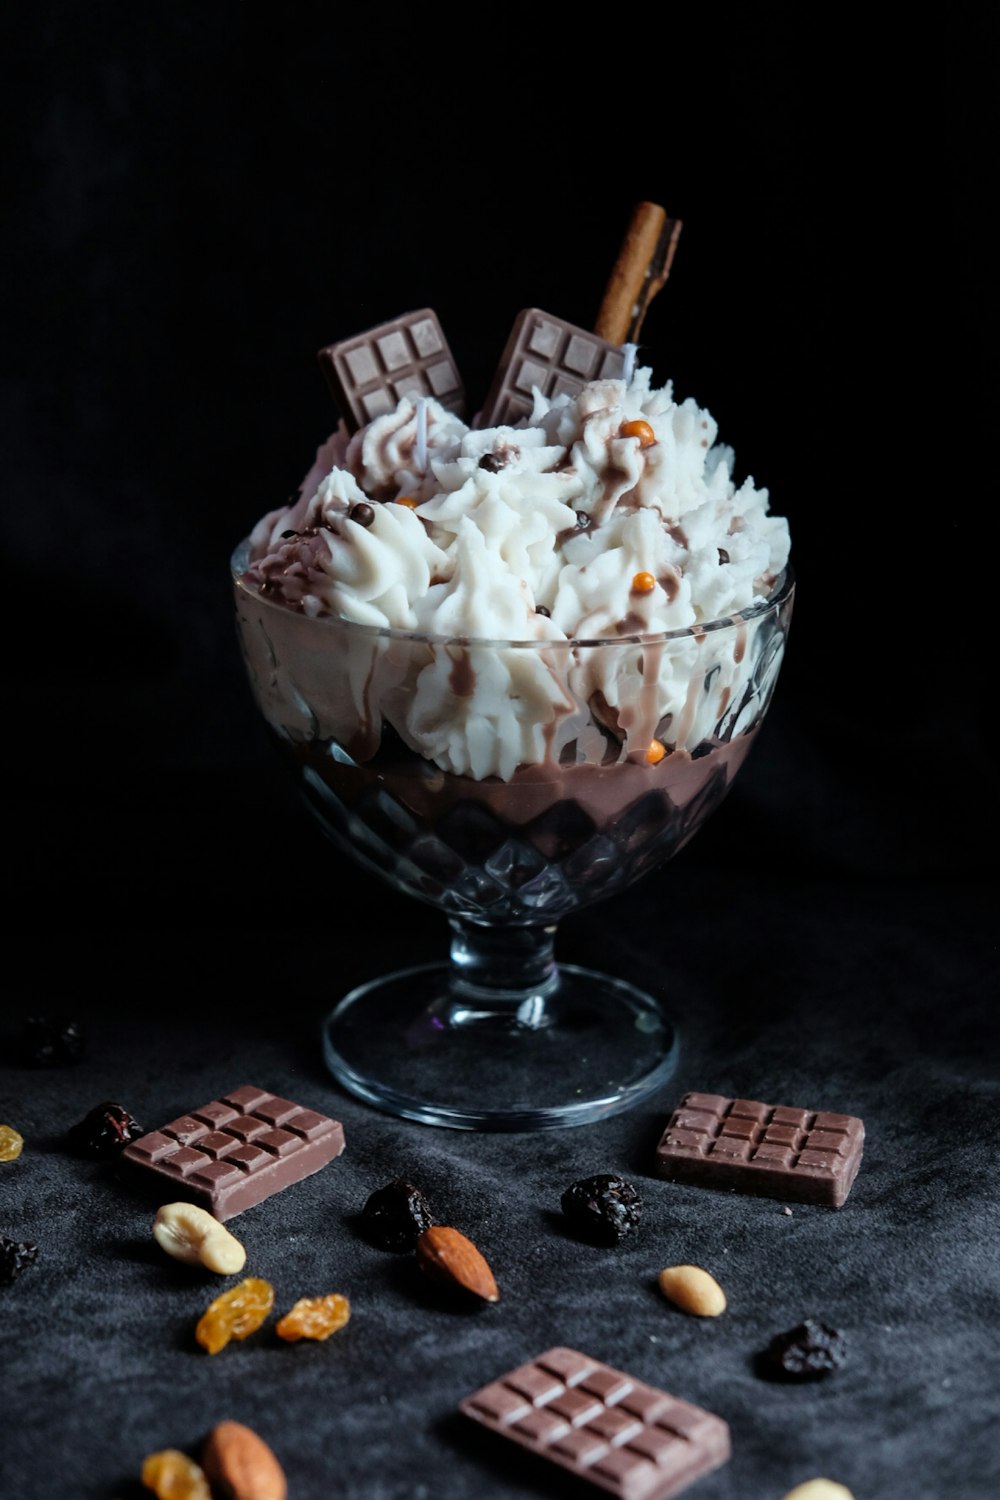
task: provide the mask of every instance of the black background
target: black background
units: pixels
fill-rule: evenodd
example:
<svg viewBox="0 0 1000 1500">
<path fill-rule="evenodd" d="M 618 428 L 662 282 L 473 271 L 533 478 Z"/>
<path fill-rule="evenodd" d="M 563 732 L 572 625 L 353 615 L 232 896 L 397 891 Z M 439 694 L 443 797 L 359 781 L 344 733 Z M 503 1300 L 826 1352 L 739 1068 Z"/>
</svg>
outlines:
<svg viewBox="0 0 1000 1500">
<path fill-rule="evenodd" d="M 935 1075 L 936 1108 L 976 1076 L 979 1108 L 995 1090 L 996 630 L 996 278 L 990 229 L 997 116 L 996 16 L 977 5 L 880 33 L 868 8 L 730 7 L 649 12 L 360 10 L 179 0 L 179 4 L 8 4 L 0 8 L 3 394 L 4 813 L 5 1030 L 37 1009 L 89 1017 L 131 1063 L 156 1043 L 143 1113 L 192 1106 L 190 1078 L 214 1090 L 198 1038 L 249 1034 L 261 1050 L 278 1004 L 292 1056 L 272 1061 L 276 1083 L 312 1056 L 311 1027 L 327 1001 L 391 961 L 439 956 L 444 920 L 405 904 L 331 851 L 283 782 L 248 696 L 232 624 L 228 553 L 258 517 L 293 492 L 337 418 L 314 356 L 318 347 L 425 304 L 436 309 L 473 400 L 485 391 L 516 313 L 531 304 L 591 327 L 634 202 L 652 198 L 685 222 L 671 278 L 646 317 L 641 357 L 713 413 L 737 461 L 790 520 L 799 589 L 789 652 L 765 732 L 725 806 L 662 877 L 564 926 L 562 955 L 629 965 L 640 982 L 687 965 L 718 984 L 715 1011 L 695 1022 L 692 1054 L 708 1071 L 686 1083 L 767 1097 L 766 1084 L 811 1089 L 846 1057 L 843 1091 L 828 1107 L 878 1110 L 889 1139 L 926 1117 L 920 1068 L 880 1093 L 898 1038 L 954 1048 Z M 780 1039 L 755 1078 L 753 1048 L 776 976 L 786 1007 L 794 990 L 818 1050 L 812 1064 Z M 478 1209 L 499 1148 L 406 1126 L 407 1138 L 465 1163 Z M 620 1123 L 597 1144 L 563 1138 L 559 1173 L 638 1162 Z M 6 1098 L 56 1138 L 53 1087 L 11 1070 Z M 379 1120 L 360 1151 L 356 1193 L 381 1182 L 395 1135 Z M 942 1495 L 884 1452 L 878 1496 Z M 780 1471 L 760 1455 L 744 1495 L 765 1500 L 811 1470 Z M 107 1496 L 152 1439 L 147 1426 L 85 1492 Z M 517 1474 L 472 1468 L 483 1495 L 531 1494 Z M 344 1489 L 352 1495 L 419 1495 L 402 1478 Z M 988 1213 L 967 1157 L 969 1210 L 985 1235 Z M 342 1115 L 363 1137 L 369 1112 L 347 1101 Z M 985 1499 L 981 1469 L 951 1494 Z M 163 1443 L 194 1444 L 181 1418 Z M 94 1077 L 62 1115 L 93 1102 Z M 100 1086 L 116 1089 L 112 1051 Z"/>
<path fill-rule="evenodd" d="M 634 202 L 649 197 L 685 221 L 672 276 L 645 319 L 642 358 L 713 413 L 737 460 L 790 519 L 800 585 L 794 635 L 766 751 L 739 789 L 755 857 L 879 875 L 983 872 L 991 867 L 996 829 L 989 627 L 995 493 L 990 466 L 996 301 L 983 174 L 995 112 L 994 23 L 976 6 L 955 27 L 880 39 L 847 11 L 807 18 L 792 7 L 661 20 L 619 17 L 599 32 L 564 17 L 542 38 L 524 13 L 485 19 L 468 35 L 416 11 L 391 21 L 320 5 L 279 9 L 222 2 L 204 5 L 45 4 L 4 8 L 4 597 L 17 647 L 6 660 L 17 823 L 32 804 L 27 841 L 7 863 L 19 920 L 82 920 L 102 900 L 127 919 L 239 917 L 245 898 L 226 881 L 227 837 L 212 807 L 237 787 L 267 825 L 269 759 L 241 677 L 229 612 L 227 554 L 257 517 L 293 492 L 337 417 L 314 357 L 319 346 L 423 304 L 435 307 L 474 401 L 484 392 L 517 311 L 532 304 L 591 327 Z M 741 845 L 737 813 L 706 832 L 695 861 Z M 304 861 L 316 850 L 310 831 L 284 828 Z"/>
</svg>

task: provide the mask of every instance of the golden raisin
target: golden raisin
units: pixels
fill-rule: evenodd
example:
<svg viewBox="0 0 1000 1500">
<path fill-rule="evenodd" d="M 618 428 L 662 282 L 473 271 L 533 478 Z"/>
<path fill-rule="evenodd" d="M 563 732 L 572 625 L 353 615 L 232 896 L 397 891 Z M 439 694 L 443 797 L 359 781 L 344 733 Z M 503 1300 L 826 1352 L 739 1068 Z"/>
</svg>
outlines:
<svg viewBox="0 0 1000 1500">
<path fill-rule="evenodd" d="M 233 1339 L 242 1340 L 260 1327 L 272 1309 L 274 1300 L 274 1290 L 270 1283 L 262 1279 L 252 1277 L 244 1280 L 223 1293 L 210 1304 L 196 1326 L 195 1335 L 198 1342 L 210 1354 L 216 1353 Z"/>
<path fill-rule="evenodd" d="M 144 1486 L 154 1492 L 159 1500 L 212 1500 L 211 1491 L 206 1477 L 202 1469 L 184 1453 L 175 1449 L 168 1449 L 151 1454 L 144 1460 L 141 1473 L 141 1479 Z"/>
<path fill-rule="evenodd" d="M 0 1125 L 0 1162 L 13 1161 L 20 1156 L 24 1143 L 23 1138 L 13 1127 L 6 1125 Z"/>
<path fill-rule="evenodd" d="M 344 1326 L 350 1318 L 350 1303 L 344 1295 L 330 1294 L 322 1297 L 300 1299 L 276 1324 L 275 1331 L 285 1341 L 294 1342 L 304 1338 L 320 1341 L 324 1340 Z"/>
<path fill-rule="evenodd" d="M 645 420 L 638 419 L 629 421 L 623 424 L 620 430 L 620 435 L 624 437 L 635 437 L 639 439 L 640 447 L 644 448 L 656 443 L 655 433 L 650 425 Z"/>
<path fill-rule="evenodd" d="M 653 574 L 647 571 L 640 571 L 634 575 L 631 586 L 633 591 L 639 593 L 651 593 L 656 586 L 656 580 Z"/>
<path fill-rule="evenodd" d="M 653 739 L 650 743 L 646 753 L 646 761 L 651 764 L 656 764 L 663 759 L 666 753 L 665 747 L 661 741 Z"/>
</svg>

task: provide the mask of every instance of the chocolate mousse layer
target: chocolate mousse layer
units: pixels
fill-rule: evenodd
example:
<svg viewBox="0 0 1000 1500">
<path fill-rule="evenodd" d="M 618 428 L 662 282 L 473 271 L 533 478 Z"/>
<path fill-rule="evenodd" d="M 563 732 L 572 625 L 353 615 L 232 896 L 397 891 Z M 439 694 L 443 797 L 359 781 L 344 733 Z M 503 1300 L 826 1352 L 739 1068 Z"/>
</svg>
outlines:
<svg viewBox="0 0 1000 1500">
<path fill-rule="evenodd" d="M 723 799 L 755 736 L 755 728 L 726 744 L 703 743 L 692 753 L 677 750 L 656 763 L 626 761 L 608 765 L 544 763 L 520 768 L 509 781 L 469 778 L 444 772 L 411 752 L 391 729 L 386 728 L 379 751 L 367 762 L 355 763 L 335 741 L 277 739 L 284 754 L 293 760 L 306 802 L 335 842 L 403 890 L 459 916 L 532 924 L 559 916 L 611 894 L 674 855 Z"/>
</svg>

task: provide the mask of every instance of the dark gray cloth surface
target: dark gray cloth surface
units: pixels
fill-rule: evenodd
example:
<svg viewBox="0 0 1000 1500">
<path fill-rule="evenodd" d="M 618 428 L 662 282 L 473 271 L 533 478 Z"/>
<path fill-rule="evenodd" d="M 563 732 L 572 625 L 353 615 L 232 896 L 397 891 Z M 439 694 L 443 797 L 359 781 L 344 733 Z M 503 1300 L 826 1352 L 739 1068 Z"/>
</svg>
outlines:
<svg viewBox="0 0 1000 1500">
<path fill-rule="evenodd" d="M 25 1013 L 80 1014 L 88 1030 L 87 1057 L 58 1071 L 22 1067 L 9 1051 L 0 1069 L 0 1117 L 25 1135 L 23 1156 L 0 1168 L 0 1232 L 38 1242 L 38 1261 L 0 1293 L 3 1390 L 2 1493 L 27 1500 L 131 1498 L 144 1454 L 170 1446 L 196 1454 L 209 1426 L 231 1417 L 260 1431 L 284 1463 L 293 1500 L 461 1500 L 580 1494 L 545 1465 L 473 1429 L 455 1413 L 460 1397 L 554 1344 L 569 1344 L 723 1416 L 732 1428 L 733 1458 L 692 1491 L 707 1500 L 779 1500 L 794 1484 L 819 1474 L 845 1483 L 858 1500 L 988 1500 L 1000 1483 L 996 1411 L 998 1361 L 996 956 L 993 894 L 984 883 L 856 883 L 703 868 L 691 855 L 565 928 L 562 957 L 602 964 L 676 1002 L 683 1043 L 676 1077 L 660 1094 L 621 1116 L 568 1130 L 495 1136 L 398 1121 L 343 1093 L 324 1071 L 317 1031 L 326 1008 L 346 987 L 391 965 L 439 956 L 444 922 L 357 878 L 343 882 L 328 917 L 306 929 L 263 917 L 260 930 L 122 930 L 109 912 L 85 937 L 62 935 L 55 920 L 7 1014 L 9 1046 Z M 68 1154 L 63 1133 L 98 1100 L 117 1099 L 148 1129 L 244 1081 L 258 1084 L 343 1120 L 346 1152 L 319 1173 L 230 1222 L 248 1250 L 247 1271 L 273 1281 L 278 1314 L 301 1296 L 341 1291 L 353 1304 L 350 1324 L 324 1344 L 285 1346 L 266 1328 L 210 1357 L 193 1341 L 194 1322 L 228 1279 L 172 1262 L 151 1240 L 151 1207 L 117 1182 L 110 1167 Z M 846 1204 L 837 1211 L 671 1185 L 652 1175 L 653 1148 L 673 1103 L 690 1088 L 860 1114 L 868 1132 L 862 1168 Z M 473 1238 L 496 1271 L 499 1304 L 461 1312 L 434 1297 L 410 1257 L 374 1249 L 359 1232 L 357 1216 L 371 1191 L 400 1174 L 420 1184 L 438 1216 Z M 568 1229 L 558 1202 L 570 1182 L 599 1170 L 623 1173 L 640 1189 L 645 1211 L 638 1231 L 613 1250 L 583 1243 Z M 810 1316 L 835 1325 L 849 1341 L 846 1365 L 820 1384 L 787 1388 L 760 1379 L 754 1358 L 772 1336 Z M 690 1319 L 662 1299 L 655 1273 L 675 1262 L 706 1266 L 727 1292 L 728 1310 L 716 1320 Z"/>
</svg>

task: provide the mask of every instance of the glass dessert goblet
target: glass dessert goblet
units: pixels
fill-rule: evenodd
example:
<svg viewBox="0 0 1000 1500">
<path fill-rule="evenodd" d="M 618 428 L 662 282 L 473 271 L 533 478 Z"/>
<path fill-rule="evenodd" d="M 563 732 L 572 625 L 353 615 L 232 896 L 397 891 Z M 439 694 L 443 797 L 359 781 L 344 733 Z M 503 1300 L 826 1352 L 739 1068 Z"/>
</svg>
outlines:
<svg viewBox="0 0 1000 1500">
<path fill-rule="evenodd" d="M 505 641 L 443 638 L 307 615 L 289 608 L 245 579 L 250 546 L 244 541 L 231 558 L 238 633 L 255 701 L 320 826 L 343 854 L 445 916 L 452 932 L 449 957 L 377 977 L 339 999 L 323 1023 L 325 1064 L 344 1088 L 385 1111 L 425 1123 L 481 1130 L 535 1130 L 589 1122 L 629 1107 L 665 1083 L 677 1062 L 676 1026 L 660 1002 L 623 978 L 556 961 L 554 944 L 560 919 L 626 888 L 677 853 L 721 802 L 759 731 L 779 673 L 792 611 L 795 580 L 787 567 L 764 602 L 708 624 L 656 635 L 585 641 Z"/>
</svg>

